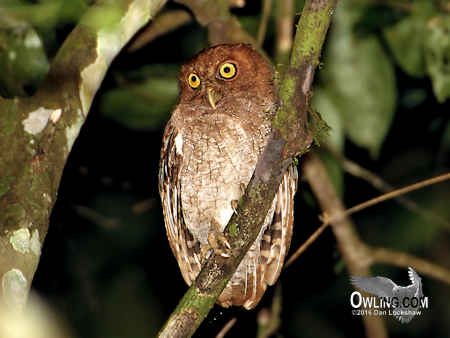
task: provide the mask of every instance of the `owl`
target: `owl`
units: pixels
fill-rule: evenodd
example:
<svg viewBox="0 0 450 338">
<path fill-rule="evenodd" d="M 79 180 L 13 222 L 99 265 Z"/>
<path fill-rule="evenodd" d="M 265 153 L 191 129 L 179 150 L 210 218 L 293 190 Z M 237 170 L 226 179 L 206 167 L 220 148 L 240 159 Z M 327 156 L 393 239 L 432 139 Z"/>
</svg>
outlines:
<svg viewBox="0 0 450 338">
<path fill-rule="evenodd" d="M 159 187 L 163 209 L 166 230 L 172 252 L 176 258 L 186 284 L 191 285 L 200 271 L 202 264 L 212 252 L 228 257 L 230 248 L 223 232 L 235 209 L 237 202 L 243 194 L 271 132 L 271 121 L 277 109 L 277 98 L 272 66 L 248 44 L 222 44 L 204 50 L 183 65 L 179 78 L 180 95 L 179 102 L 173 111 L 164 133 L 160 158 Z M 256 306 L 265 292 L 267 285 L 273 285 L 279 276 L 290 244 L 293 226 L 293 200 L 297 187 L 298 176 L 296 166 L 290 166 L 285 172 L 279 188 L 259 234 L 216 302 L 223 307 L 240 306 L 250 309 Z"/>
</svg>

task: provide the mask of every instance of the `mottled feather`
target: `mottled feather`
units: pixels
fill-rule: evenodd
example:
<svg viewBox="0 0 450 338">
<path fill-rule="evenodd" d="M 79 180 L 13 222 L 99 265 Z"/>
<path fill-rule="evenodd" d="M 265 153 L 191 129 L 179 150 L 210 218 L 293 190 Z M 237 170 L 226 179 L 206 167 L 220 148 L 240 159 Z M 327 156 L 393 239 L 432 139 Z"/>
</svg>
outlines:
<svg viewBox="0 0 450 338">
<path fill-rule="evenodd" d="M 232 203 L 240 198 L 254 171 L 256 163 L 266 144 L 271 131 L 270 122 L 277 107 L 276 91 L 273 82 L 273 69 L 250 45 L 236 44 L 217 46 L 204 50 L 184 65 L 180 74 L 180 100 L 173 112 L 164 133 L 160 164 L 159 185 L 167 234 L 171 248 L 177 260 L 184 279 L 189 286 L 199 273 L 202 264 L 214 248 L 210 238 L 214 231 L 222 232 L 234 212 Z M 260 232 L 217 301 L 222 306 L 238 305 L 250 309 L 257 305 L 268 285 L 274 284 L 279 277 L 291 240 L 293 225 L 293 198 L 297 188 L 297 168 L 291 165 L 284 175 L 278 191 Z M 221 76 L 220 70 L 228 65 L 236 71 L 228 77 Z M 233 69 L 225 68 L 227 73 Z"/>
</svg>

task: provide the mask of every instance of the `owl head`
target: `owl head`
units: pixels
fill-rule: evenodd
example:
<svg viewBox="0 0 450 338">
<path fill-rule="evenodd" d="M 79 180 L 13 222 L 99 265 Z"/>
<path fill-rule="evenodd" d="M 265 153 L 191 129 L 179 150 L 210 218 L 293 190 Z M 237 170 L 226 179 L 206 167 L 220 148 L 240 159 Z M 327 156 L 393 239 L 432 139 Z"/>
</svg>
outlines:
<svg viewBox="0 0 450 338">
<path fill-rule="evenodd" d="M 274 74 L 271 65 L 255 50 L 249 44 L 221 44 L 204 50 L 195 56 L 183 66 L 179 77 L 180 93 L 180 104 L 191 104 L 209 109 L 229 108 L 230 103 L 235 104 L 274 102 L 276 96 L 273 81 Z"/>
</svg>

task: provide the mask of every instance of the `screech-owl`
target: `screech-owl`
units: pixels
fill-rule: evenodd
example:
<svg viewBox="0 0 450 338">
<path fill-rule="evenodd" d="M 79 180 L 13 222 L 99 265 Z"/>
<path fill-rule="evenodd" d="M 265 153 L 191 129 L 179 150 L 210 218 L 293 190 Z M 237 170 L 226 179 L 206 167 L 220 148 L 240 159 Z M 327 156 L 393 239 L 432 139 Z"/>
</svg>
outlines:
<svg viewBox="0 0 450 338">
<path fill-rule="evenodd" d="M 183 66 L 179 78 L 180 93 L 179 102 L 173 112 L 164 132 L 160 163 L 159 188 L 163 207 L 166 230 L 171 248 L 177 260 L 184 279 L 190 286 L 200 271 L 202 264 L 212 251 L 220 253 L 220 243 L 225 246 L 220 236 L 232 215 L 235 203 L 239 200 L 251 178 L 259 156 L 264 148 L 271 130 L 271 119 L 278 108 L 273 69 L 263 57 L 248 44 L 222 44 L 203 50 Z M 291 240 L 293 224 L 293 198 L 297 188 L 297 168 L 291 165 L 285 173 L 278 192 L 258 236 L 217 301 L 222 306 L 236 305 L 251 309 L 257 305 L 264 293 L 267 286 L 275 283 L 281 271 Z M 227 256 L 224 250 L 221 254 Z"/>
</svg>

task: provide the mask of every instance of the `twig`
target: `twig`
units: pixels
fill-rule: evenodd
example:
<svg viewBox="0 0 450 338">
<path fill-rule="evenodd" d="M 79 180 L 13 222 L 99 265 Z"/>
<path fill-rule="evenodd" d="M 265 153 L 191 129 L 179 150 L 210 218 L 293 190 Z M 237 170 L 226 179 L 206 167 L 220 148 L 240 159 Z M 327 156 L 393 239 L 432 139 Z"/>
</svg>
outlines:
<svg viewBox="0 0 450 338">
<path fill-rule="evenodd" d="M 339 198 L 329 177 L 325 166 L 315 154 L 311 153 L 307 157 L 303 162 L 303 170 L 304 176 L 308 181 L 326 216 L 324 223 L 330 223 L 338 245 L 339 250 L 350 273 L 354 275 L 365 276 L 369 275 L 369 267 L 367 263 L 369 261 L 368 250 L 365 245 L 360 239 L 355 229 L 354 225 L 348 217 L 343 217 L 345 210 L 343 203 Z M 365 327 L 366 337 L 373 338 L 387 337 L 386 329 L 383 321 L 381 317 L 373 316 L 363 316 L 363 322 Z M 336 215 L 340 217 L 336 219 L 332 218 Z M 329 222 L 333 219 L 332 223 Z"/>
<path fill-rule="evenodd" d="M 285 0 L 283 1 L 277 1 L 276 4 L 276 46 L 275 44 L 276 55 L 275 59 L 277 64 L 286 65 L 289 60 L 289 54 L 291 50 L 293 41 L 293 32 L 295 13 L 294 3 L 293 0 Z"/>
<path fill-rule="evenodd" d="M 260 48 L 262 46 L 265 38 L 268 23 L 271 9 L 272 5 L 272 0 L 263 0 L 263 7 L 262 16 L 260 22 L 257 38 L 257 44 Z"/>
<path fill-rule="evenodd" d="M 354 213 L 374 205 L 379 203 L 396 197 L 407 193 L 416 190 L 420 189 L 427 186 L 445 181 L 450 179 L 450 173 L 446 173 L 439 176 L 416 183 L 408 186 L 382 195 L 355 206 L 345 211 L 345 216 L 348 216 Z"/>
<path fill-rule="evenodd" d="M 255 44 L 255 39 L 249 34 L 243 30 L 237 18 L 230 14 L 229 9 L 230 4 L 229 0 L 175 0 L 175 2 L 185 5 L 192 11 L 198 23 L 208 28 L 209 42 L 213 45 L 222 43 L 239 42 L 243 42 Z M 240 4 L 240 2 L 232 1 L 231 3 L 236 5 Z"/>
<path fill-rule="evenodd" d="M 89 221 L 105 229 L 116 229 L 121 226 L 120 219 L 116 218 L 110 217 L 105 216 L 95 210 L 85 206 L 77 205 L 73 207 L 80 217 L 84 218 Z"/>
<path fill-rule="evenodd" d="M 359 204 L 340 213 L 338 213 L 331 217 L 326 212 L 321 225 L 289 258 L 285 264 L 285 267 L 289 266 L 317 239 L 326 228 L 329 225 L 334 222 L 339 221 L 352 214 L 374 205 L 381 202 L 412 191 L 420 189 L 429 185 L 438 183 L 450 179 L 450 173 L 446 174 L 422 181 L 412 185 L 399 189 Z M 438 276 L 444 276 L 443 272 L 433 273 L 429 273 L 430 269 L 422 269 L 421 271 L 425 274 L 429 274 L 429 276 L 446 281 L 446 279 Z M 396 265 L 392 262 L 379 260 L 379 262 L 384 262 Z M 404 253 L 405 257 L 414 257 Z M 408 266 L 405 262 L 405 265 L 398 265 L 401 266 Z M 430 262 L 427 266 L 433 265 Z M 388 250 L 387 248 L 382 250 Z M 422 261 L 426 263 L 423 259 Z M 415 264 L 409 263 L 411 265 Z"/>
<path fill-rule="evenodd" d="M 347 158 L 330 147 L 325 146 L 326 150 L 341 163 L 342 166 L 345 171 L 354 176 L 363 179 L 379 190 L 386 193 L 394 190 L 394 187 L 389 184 L 376 174 L 361 166 L 357 163 Z M 450 223 L 442 217 L 422 207 L 415 202 L 405 197 L 398 196 L 394 199 L 411 211 L 427 219 L 443 226 L 448 230 L 450 230 Z"/>
<path fill-rule="evenodd" d="M 319 237 L 329 224 L 328 220 L 327 222 L 323 222 L 321 226 L 300 246 L 289 258 L 284 265 L 284 268 L 286 268 L 294 262 L 311 244 Z"/>
<path fill-rule="evenodd" d="M 336 0 L 306 0 L 296 34 L 290 66 L 280 84 L 280 95 L 284 104 L 280 106 L 272 126 L 273 130 L 268 142 L 256 166 L 255 171 L 248 185 L 245 193 L 238 204 L 237 212 L 233 214 L 224 232 L 232 248 L 232 257 L 226 258 L 214 254 L 205 262 L 200 273 L 160 332 L 159 337 L 182 337 L 191 336 L 209 312 L 258 234 L 280 184 L 282 174 L 292 162 L 292 157 L 296 154 L 304 152 L 311 142 L 311 136 L 307 129 L 307 112 L 311 90 L 311 85 L 314 73 L 331 19 L 331 15 L 336 5 Z M 209 21 L 216 19 L 206 16 L 207 8 L 203 7 L 203 18 Z M 228 14 L 221 12 L 217 14 L 226 18 Z M 198 0 L 192 0 L 192 5 L 199 5 Z M 187 5 L 191 2 L 184 0 Z"/>
<path fill-rule="evenodd" d="M 432 263 L 428 261 L 405 253 L 385 248 L 371 248 L 370 253 L 371 258 L 373 263 L 383 263 L 396 266 L 403 267 L 407 267 L 411 266 L 419 272 L 423 274 L 444 282 L 450 285 L 450 270 L 444 268 L 436 264 Z"/>
<path fill-rule="evenodd" d="M 221 330 L 216 336 L 216 338 L 221 338 L 225 337 L 225 335 L 229 332 L 236 322 L 237 321 L 236 317 L 233 317 L 233 318 L 229 320 Z"/>
<path fill-rule="evenodd" d="M 129 52 L 133 52 L 143 47 L 158 37 L 175 30 L 180 27 L 185 25 L 192 21 L 192 17 L 187 11 L 183 10 L 173 10 L 168 12 L 161 14 L 154 19 L 151 23 L 147 25 L 145 29 L 139 34 L 136 37 L 129 46 L 127 50 Z"/>
</svg>

